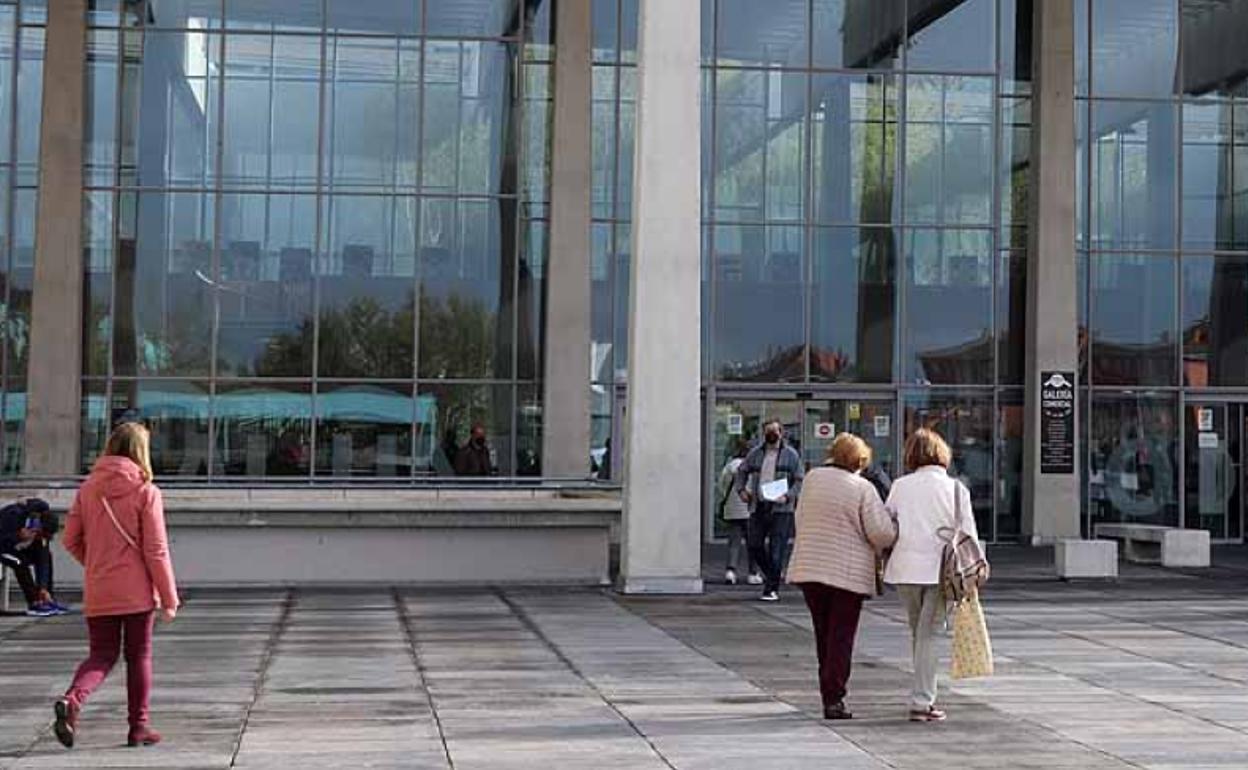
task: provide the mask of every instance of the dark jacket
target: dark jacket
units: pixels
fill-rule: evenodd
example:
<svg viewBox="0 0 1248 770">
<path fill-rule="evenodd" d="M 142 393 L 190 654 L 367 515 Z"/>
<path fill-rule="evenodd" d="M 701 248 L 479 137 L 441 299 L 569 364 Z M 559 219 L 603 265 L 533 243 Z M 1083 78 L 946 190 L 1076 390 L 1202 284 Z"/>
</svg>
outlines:
<svg viewBox="0 0 1248 770">
<path fill-rule="evenodd" d="M 13 503 L 0 510 L 0 552 L 13 552 L 19 542 L 18 537 L 19 530 L 23 528 L 27 517 L 26 507 L 20 503 Z"/>
<path fill-rule="evenodd" d="M 481 477 L 493 475 L 494 469 L 490 452 L 488 445 L 474 446 L 470 441 L 458 450 L 454 459 L 454 470 L 458 476 L 473 477 Z"/>
<path fill-rule="evenodd" d="M 891 479 L 883 469 L 874 464 L 869 466 L 861 472 L 861 476 L 872 484 L 876 490 L 882 502 L 887 501 L 892 484 Z"/>
<path fill-rule="evenodd" d="M 772 510 L 777 513 L 791 513 L 795 510 L 805 472 L 804 466 L 798 453 L 783 439 L 780 443 L 776 466 L 776 480 L 783 478 L 788 481 L 789 489 L 786 503 L 773 505 Z M 767 446 L 765 442 L 751 449 L 737 471 L 737 487 L 745 489 L 749 489 L 755 500 L 755 506 L 761 499 L 759 492 L 759 477 Z"/>
</svg>

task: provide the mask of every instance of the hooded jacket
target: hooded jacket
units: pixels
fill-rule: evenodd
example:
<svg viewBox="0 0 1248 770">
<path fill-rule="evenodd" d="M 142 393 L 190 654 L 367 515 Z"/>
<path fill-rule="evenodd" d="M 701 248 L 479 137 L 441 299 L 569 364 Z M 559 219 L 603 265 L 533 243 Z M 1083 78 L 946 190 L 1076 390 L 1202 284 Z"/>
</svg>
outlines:
<svg viewBox="0 0 1248 770">
<path fill-rule="evenodd" d="M 106 456 L 100 458 L 78 492 L 67 518 L 63 540 L 65 549 L 84 566 L 84 613 L 88 616 L 126 615 L 150 611 L 158 607 L 177 609 L 179 604 L 168 544 L 162 498 L 159 488 L 143 479 L 140 468 L 126 457 Z M 133 547 L 113 523 L 103 502 L 108 499 L 118 523 L 134 543 Z"/>
</svg>

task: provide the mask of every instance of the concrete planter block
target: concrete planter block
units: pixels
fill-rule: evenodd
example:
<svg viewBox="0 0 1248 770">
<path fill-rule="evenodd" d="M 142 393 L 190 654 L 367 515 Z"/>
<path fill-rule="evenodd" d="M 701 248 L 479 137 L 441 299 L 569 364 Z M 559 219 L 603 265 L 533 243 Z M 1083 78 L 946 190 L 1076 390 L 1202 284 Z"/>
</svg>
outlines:
<svg viewBox="0 0 1248 770">
<path fill-rule="evenodd" d="M 1210 550 L 1210 535 L 1208 531 L 1200 530 L 1183 530 L 1175 529 L 1165 532 L 1161 550 L 1161 562 L 1164 567 L 1191 567 L 1202 568 L 1209 567 L 1211 563 Z"/>
<path fill-rule="evenodd" d="M 1101 579 L 1118 577 L 1118 542 L 1111 540 L 1069 540 L 1059 540 L 1055 545 L 1055 563 L 1057 576 L 1062 579 Z"/>
</svg>

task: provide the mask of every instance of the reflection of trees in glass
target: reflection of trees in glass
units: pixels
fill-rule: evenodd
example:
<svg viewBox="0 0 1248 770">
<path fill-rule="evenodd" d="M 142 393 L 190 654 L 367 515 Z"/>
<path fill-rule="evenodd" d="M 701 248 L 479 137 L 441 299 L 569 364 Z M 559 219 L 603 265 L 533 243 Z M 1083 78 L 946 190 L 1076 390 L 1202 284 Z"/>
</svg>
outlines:
<svg viewBox="0 0 1248 770">
<path fill-rule="evenodd" d="M 497 328 L 494 315 L 482 300 L 468 296 L 453 293 L 445 297 L 430 296 L 421 290 L 421 314 L 419 344 L 422 374 L 431 377 L 453 376 L 458 373 L 476 376 L 493 370 L 496 348 L 495 341 Z"/>
</svg>

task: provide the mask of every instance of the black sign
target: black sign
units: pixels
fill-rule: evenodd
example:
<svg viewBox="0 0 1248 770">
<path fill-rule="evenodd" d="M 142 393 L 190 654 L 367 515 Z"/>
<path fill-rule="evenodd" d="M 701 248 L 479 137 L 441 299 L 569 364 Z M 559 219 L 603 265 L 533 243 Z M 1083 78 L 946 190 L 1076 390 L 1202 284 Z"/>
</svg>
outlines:
<svg viewBox="0 0 1248 770">
<path fill-rule="evenodd" d="M 1075 451 L 1075 394 L 1074 373 L 1067 371 L 1042 371 L 1041 376 L 1040 437 L 1040 462 L 1042 474 L 1073 474 Z"/>
</svg>

